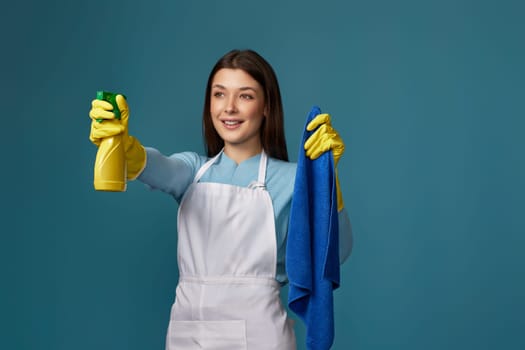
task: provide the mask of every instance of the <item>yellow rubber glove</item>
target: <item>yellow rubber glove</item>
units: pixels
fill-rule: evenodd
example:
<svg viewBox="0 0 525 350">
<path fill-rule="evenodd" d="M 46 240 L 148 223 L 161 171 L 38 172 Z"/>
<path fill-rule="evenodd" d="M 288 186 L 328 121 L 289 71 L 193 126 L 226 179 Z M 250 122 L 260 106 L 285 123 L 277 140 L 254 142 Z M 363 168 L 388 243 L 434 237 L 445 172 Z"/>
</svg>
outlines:
<svg viewBox="0 0 525 350">
<path fill-rule="evenodd" d="M 112 104 L 106 101 L 96 99 L 92 101 L 92 106 L 89 115 L 92 120 L 91 126 L 90 139 L 95 145 L 99 146 L 102 139 L 120 134 L 123 138 L 127 165 L 127 180 L 133 180 L 143 171 L 146 161 L 146 153 L 144 148 L 136 138 L 128 135 L 128 130 L 129 108 L 125 98 L 121 95 L 117 95 L 116 101 L 121 114 L 121 120 L 115 119 L 115 114 L 112 112 L 113 108 Z"/>
<path fill-rule="evenodd" d="M 345 147 L 343 141 L 337 131 L 332 127 L 329 114 L 318 114 L 307 126 L 307 131 L 312 131 L 317 129 L 306 141 L 304 145 L 306 156 L 313 160 L 316 159 L 324 153 L 331 150 L 333 155 L 335 168 L 344 152 Z M 337 169 L 336 170 L 336 186 L 338 209 L 339 212 L 344 208 L 344 204 L 340 187 Z"/>
</svg>

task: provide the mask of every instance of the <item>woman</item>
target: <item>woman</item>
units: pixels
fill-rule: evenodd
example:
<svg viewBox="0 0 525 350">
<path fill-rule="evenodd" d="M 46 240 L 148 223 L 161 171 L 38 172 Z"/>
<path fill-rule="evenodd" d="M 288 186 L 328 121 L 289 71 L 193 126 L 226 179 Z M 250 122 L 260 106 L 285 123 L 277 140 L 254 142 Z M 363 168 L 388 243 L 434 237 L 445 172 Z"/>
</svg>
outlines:
<svg viewBox="0 0 525 350">
<path fill-rule="evenodd" d="M 283 110 L 278 82 L 271 66 L 256 52 L 249 50 L 234 50 L 221 57 L 212 70 L 207 83 L 203 115 L 203 128 L 207 157 L 191 152 L 177 153 L 167 157 L 152 148 L 143 148 L 139 141 L 126 133 L 129 111 L 124 97 L 117 95 L 117 103 L 121 112 L 121 120 L 115 120 L 111 104 L 104 101 L 93 100 L 90 115 L 93 121 L 90 138 L 97 146 L 102 138 L 122 133 L 126 147 L 128 179 L 137 179 L 152 187 L 172 195 L 179 202 L 178 225 L 178 264 L 180 277 L 172 310 L 166 345 L 167 349 L 295 349 L 295 338 L 292 324 L 280 302 L 279 289 L 287 280 L 284 266 L 287 228 L 295 175 L 296 165 L 288 161 L 283 125 Z M 312 142 L 307 142 L 306 154 L 315 157 L 331 149 L 337 162 L 344 148 L 339 135 L 332 129 L 327 115 L 320 115 L 309 125 L 309 129 L 318 129 Z M 350 247 L 350 230 L 342 204 L 342 200 L 339 196 L 342 247 Z M 351 250 L 343 250 L 339 259 L 344 260 Z M 96 121 L 101 118 L 106 119 L 102 124 Z"/>
</svg>

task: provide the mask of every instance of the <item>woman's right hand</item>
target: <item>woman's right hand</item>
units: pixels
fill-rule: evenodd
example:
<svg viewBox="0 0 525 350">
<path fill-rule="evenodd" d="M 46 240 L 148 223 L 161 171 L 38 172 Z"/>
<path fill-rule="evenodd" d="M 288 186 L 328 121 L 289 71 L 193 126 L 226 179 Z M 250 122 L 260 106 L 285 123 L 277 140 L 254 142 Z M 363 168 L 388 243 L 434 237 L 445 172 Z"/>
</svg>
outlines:
<svg viewBox="0 0 525 350">
<path fill-rule="evenodd" d="M 127 143 L 128 133 L 127 124 L 128 126 L 129 109 L 125 98 L 121 95 L 116 95 L 116 101 L 121 115 L 120 120 L 115 118 L 115 114 L 113 112 L 113 105 L 105 100 L 100 100 L 96 99 L 92 101 L 92 106 L 89 115 L 92 120 L 91 126 L 90 139 L 95 145 L 99 146 L 102 139 L 116 135 L 123 134 L 124 142 Z"/>
<path fill-rule="evenodd" d="M 116 95 L 116 101 L 121 115 L 120 120 L 115 118 L 112 104 L 106 101 L 96 99 L 92 101 L 92 106 L 89 115 L 92 120 L 91 126 L 90 139 L 98 147 L 103 139 L 121 134 L 123 139 L 127 166 L 127 176 L 128 180 L 133 180 L 142 172 L 146 164 L 146 152 L 144 148 L 136 138 L 128 135 L 128 128 L 129 108 L 123 95 Z"/>
</svg>

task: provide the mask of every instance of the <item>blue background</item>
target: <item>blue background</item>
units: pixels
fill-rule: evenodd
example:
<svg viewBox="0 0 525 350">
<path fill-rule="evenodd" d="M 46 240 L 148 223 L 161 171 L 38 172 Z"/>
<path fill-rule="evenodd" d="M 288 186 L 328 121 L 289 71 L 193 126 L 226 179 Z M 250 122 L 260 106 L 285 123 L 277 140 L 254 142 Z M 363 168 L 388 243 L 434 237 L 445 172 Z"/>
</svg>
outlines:
<svg viewBox="0 0 525 350">
<path fill-rule="evenodd" d="M 129 183 L 127 193 L 99 193 L 92 188 L 92 168 L 97 148 L 88 141 L 90 102 L 100 88 L 127 94 L 131 110 L 130 133 L 165 153 L 187 150 L 203 151 L 200 118 L 207 74 L 218 57 L 233 48 L 254 48 L 271 62 L 279 77 L 285 106 L 287 138 L 292 161 L 296 159 L 303 124 L 310 107 L 316 103 L 332 115 L 336 127 L 346 142 L 347 151 L 340 163 L 341 182 L 355 233 L 355 251 L 342 270 L 342 288 L 336 291 L 336 349 L 525 349 L 525 270 L 525 164 L 524 155 L 525 32 L 524 1 L 380 1 L 100 1 L 15 1 L 3 4 L 0 12 L 1 184 L 1 230 L 0 349 L 162 349 L 176 281 L 176 205 L 169 196 L 147 190 L 141 183 Z"/>
</svg>

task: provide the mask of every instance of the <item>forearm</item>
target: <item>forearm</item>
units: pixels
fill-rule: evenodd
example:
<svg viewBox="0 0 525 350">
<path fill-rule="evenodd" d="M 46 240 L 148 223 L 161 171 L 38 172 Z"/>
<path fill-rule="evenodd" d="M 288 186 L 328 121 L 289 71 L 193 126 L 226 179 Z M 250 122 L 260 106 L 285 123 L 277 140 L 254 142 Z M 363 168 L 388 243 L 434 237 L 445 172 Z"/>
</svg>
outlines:
<svg viewBox="0 0 525 350">
<path fill-rule="evenodd" d="M 150 188 L 162 191 L 172 195 L 178 200 L 180 199 L 193 179 L 194 173 L 194 168 L 191 163 L 187 161 L 182 153 L 177 154 L 167 157 L 154 148 L 146 147 L 146 163 L 144 169 L 137 179 L 150 187 Z"/>
<path fill-rule="evenodd" d="M 342 210 L 338 212 L 339 234 L 339 259 L 341 264 L 345 262 L 350 255 L 352 251 L 353 243 L 353 237 L 351 223 L 347 212 L 344 207 Z"/>
</svg>

